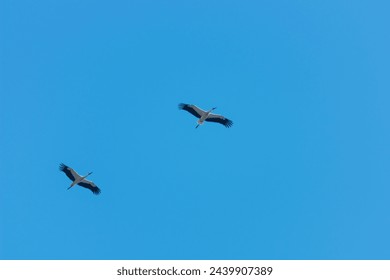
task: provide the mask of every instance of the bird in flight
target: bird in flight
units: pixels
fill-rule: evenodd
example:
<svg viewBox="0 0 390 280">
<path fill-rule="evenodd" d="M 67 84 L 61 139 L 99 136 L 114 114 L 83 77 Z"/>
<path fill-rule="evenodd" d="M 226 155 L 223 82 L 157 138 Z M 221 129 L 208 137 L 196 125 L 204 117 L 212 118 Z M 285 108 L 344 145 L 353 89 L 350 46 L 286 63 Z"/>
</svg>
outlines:
<svg viewBox="0 0 390 280">
<path fill-rule="evenodd" d="M 84 176 L 80 176 L 78 173 L 68 166 L 62 163 L 61 163 L 59 167 L 60 171 L 64 172 L 69 179 L 73 181 L 68 189 L 68 190 L 74 186 L 77 185 L 81 186 L 90 190 L 96 195 L 100 194 L 101 190 L 91 181 L 84 179 L 93 173 L 91 172 Z"/>
<path fill-rule="evenodd" d="M 223 125 L 228 128 L 232 126 L 233 122 L 230 120 L 221 115 L 214 114 L 210 113 L 217 108 L 215 107 L 208 111 L 205 111 L 201 109 L 194 105 L 181 103 L 178 105 L 180 110 L 184 110 L 190 113 L 196 117 L 198 118 L 197 125 L 195 128 L 197 128 L 205 122 L 203 121 L 210 122 L 214 122 L 219 123 Z"/>
</svg>

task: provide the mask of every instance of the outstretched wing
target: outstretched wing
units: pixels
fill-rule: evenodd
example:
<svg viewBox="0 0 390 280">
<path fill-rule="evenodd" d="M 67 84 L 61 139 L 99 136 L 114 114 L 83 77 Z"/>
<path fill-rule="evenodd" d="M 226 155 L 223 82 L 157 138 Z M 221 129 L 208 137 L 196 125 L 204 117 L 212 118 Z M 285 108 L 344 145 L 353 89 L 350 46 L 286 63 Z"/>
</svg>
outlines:
<svg viewBox="0 0 390 280">
<path fill-rule="evenodd" d="M 205 111 L 199 108 L 194 105 L 187 104 L 181 103 L 177 106 L 182 110 L 185 110 L 193 115 L 198 118 L 199 118 L 206 113 Z"/>
<path fill-rule="evenodd" d="M 80 178 L 80 175 L 71 168 L 66 165 L 62 163 L 61 163 L 59 167 L 60 171 L 64 172 L 69 179 L 73 181 L 74 181 L 78 178 Z"/>
<path fill-rule="evenodd" d="M 101 190 L 91 181 L 85 179 L 83 180 L 79 183 L 77 184 L 79 185 L 90 190 L 96 195 L 100 194 Z"/>
<path fill-rule="evenodd" d="M 214 122 L 219 123 L 223 125 L 228 128 L 232 126 L 233 124 L 234 123 L 230 120 L 221 115 L 211 114 L 209 114 L 205 121 L 210 122 Z"/>
</svg>

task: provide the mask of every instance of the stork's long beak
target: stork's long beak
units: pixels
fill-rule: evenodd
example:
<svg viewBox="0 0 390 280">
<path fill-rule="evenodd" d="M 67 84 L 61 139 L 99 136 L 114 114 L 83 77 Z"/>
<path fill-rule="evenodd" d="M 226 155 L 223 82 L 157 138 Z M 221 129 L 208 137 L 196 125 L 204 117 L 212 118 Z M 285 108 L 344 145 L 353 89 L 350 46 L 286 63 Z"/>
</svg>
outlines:
<svg viewBox="0 0 390 280">
<path fill-rule="evenodd" d="M 194 128 L 198 128 L 199 127 L 199 123 L 198 125 Z"/>
<path fill-rule="evenodd" d="M 68 190 L 74 186 L 70 186 L 67 190 Z"/>
</svg>

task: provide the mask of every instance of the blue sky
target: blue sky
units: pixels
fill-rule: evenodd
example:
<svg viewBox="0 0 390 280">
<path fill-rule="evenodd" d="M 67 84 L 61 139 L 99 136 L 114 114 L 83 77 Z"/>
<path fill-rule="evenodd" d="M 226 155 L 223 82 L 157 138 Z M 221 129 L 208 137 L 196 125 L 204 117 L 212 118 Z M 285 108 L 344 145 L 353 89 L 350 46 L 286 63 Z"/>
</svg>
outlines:
<svg viewBox="0 0 390 280">
<path fill-rule="evenodd" d="M 2 0 L 0 4 L 0 246 L 0 259 L 390 259 L 390 135 L 388 127 L 390 99 L 389 5 L 387 1 L 109 1 L 18 1 Z M 196 104 L 205 110 L 217 106 L 216 112 L 235 121 L 231 129 L 210 122 L 195 130 L 196 118 L 176 108 L 179 102 Z M 83 188 L 67 189 L 71 182 L 57 167 L 62 161 L 82 174 L 93 171 L 90 177 L 103 191 L 98 197 Z"/>
</svg>

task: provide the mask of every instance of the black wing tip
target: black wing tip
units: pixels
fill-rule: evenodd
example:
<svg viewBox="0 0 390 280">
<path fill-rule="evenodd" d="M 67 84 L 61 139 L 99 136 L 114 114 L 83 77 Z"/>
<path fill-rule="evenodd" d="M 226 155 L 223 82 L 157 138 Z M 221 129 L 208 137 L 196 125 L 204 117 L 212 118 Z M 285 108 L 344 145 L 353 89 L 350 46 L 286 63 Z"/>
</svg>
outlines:
<svg viewBox="0 0 390 280">
<path fill-rule="evenodd" d="M 59 167 L 60 172 L 61 171 L 65 171 L 68 166 L 67 166 L 63 163 L 61 163 Z"/>
<path fill-rule="evenodd" d="M 101 190 L 97 187 L 93 189 L 91 189 L 93 193 L 93 194 L 98 195 L 101 193 Z"/>
<path fill-rule="evenodd" d="M 229 120 L 230 119 L 225 119 L 224 126 L 227 128 L 229 128 L 233 126 L 233 121 Z"/>
<path fill-rule="evenodd" d="M 189 104 L 182 103 L 179 103 L 178 108 L 182 110 Z"/>
</svg>

